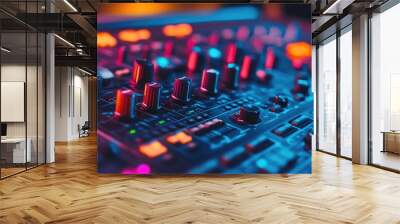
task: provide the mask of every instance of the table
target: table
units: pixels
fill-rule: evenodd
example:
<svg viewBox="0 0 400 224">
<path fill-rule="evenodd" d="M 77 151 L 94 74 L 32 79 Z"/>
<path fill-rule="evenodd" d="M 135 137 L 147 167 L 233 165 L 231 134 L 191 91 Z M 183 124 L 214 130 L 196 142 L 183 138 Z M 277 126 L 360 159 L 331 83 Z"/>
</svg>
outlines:
<svg viewBox="0 0 400 224">
<path fill-rule="evenodd" d="M 380 133 L 383 133 L 383 152 L 390 152 L 398 154 L 400 154 L 400 131 L 384 131 Z"/>
<path fill-rule="evenodd" d="M 26 138 L 6 138 L 1 140 L 2 149 L 1 147 L 2 152 L 1 153 L 3 158 L 4 153 L 5 154 L 11 154 L 13 155 L 8 158 L 6 158 L 6 161 L 12 163 L 22 163 L 31 162 L 31 145 L 32 143 L 30 138 L 24 139 Z M 25 152 L 25 148 L 26 142 L 28 143 Z"/>
</svg>

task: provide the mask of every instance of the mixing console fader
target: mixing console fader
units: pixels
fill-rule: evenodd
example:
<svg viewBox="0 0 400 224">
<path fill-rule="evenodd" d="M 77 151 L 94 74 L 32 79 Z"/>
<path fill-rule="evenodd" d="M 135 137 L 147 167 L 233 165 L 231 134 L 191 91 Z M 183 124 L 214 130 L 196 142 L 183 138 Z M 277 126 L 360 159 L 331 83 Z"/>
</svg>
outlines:
<svg viewBox="0 0 400 224">
<path fill-rule="evenodd" d="M 177 4 L 133 4 L 137 7 L 146 7 L 143 12 L 151 12 L 153 7 L 157 13 L 115 19 L 107 14 L 107 8 L 100 10 L 98 25 L 98 123 L 98 171 L 104 173 L 149 174 L 153 173 L 188 174 L 219 173 L 233 174 L 250 173 L 311 173 L 311 139 L 313 131 L 313 95 L 311 91 L 311 73 L 310 17 L 308 6 L 247 5 L 187 4 L 183 7 Z M 304 15 L 299 14 L 294 17 L 290 13 L 293 7 L 298 11 L 305 10 Z"/>
</svg>

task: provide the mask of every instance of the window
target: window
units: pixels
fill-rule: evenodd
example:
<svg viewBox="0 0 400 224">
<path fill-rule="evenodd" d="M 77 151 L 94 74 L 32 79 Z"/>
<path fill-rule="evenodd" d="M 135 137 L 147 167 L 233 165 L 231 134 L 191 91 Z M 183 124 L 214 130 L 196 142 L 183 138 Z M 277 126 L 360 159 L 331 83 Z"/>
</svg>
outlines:
<svg viewBox="0 0 400 224">
<path fill-rule="evenodd" d="M 339 40 L 340 50 L 340 90 L 340 154 L 345 157 L 352 158 L 352 34 L 351 25 L 343 30 Z"/>
<path fill-rule="evenodd" d="M 1 93 L 0 102 L 2 137 L 0 147 L 0 178 L 4 178 L 11 175 L 18 173 L 45 163 L 45 71 L 44 67 L 45 63 L 45 35 L 34 28 L 31 28 L 24 23 L 4 13 L 0 13 L 0 84 Z M 35 1 L 31 2 L 21 1 L 0 1 L 0 7 L 6 6 L 14 11 L 19 13 L 18 16 L 23 16 L 27 13 L 40 13 L 42 9 L 43 1 Z M 11 100 L 10 94 L 14 97 Z"/>
<path fill-rule="evenodd" d="M 336 127 L 336 98 L 337 94 L 336 87 L 336 79 L 337 75 L 336 66 L 336 36 L 333 36 L 321 44 L 319 46 L 317 54 L 318 54 L 318 148 L 316 149 L 332 153 L 336 153 L 336 135 L 337 130 Z"/>
<path fill-rule="evenodd" d="M 400 38 L 400 30 L 395 28 L 400 20 L 400 4 L 399 4 L 381 13 L 374 15 L 371 20 L 371 73 L 371 109 L 370 113 L 371 125 L 371 137 L 372 145 L 371 160 L 373 164 L 397 170 L 400 170 L 400 132 L 400 102 L 398 97 L 400 96 L 400 66 L 399 59 L 400 45 L 397 43 Z"/>
</svg>

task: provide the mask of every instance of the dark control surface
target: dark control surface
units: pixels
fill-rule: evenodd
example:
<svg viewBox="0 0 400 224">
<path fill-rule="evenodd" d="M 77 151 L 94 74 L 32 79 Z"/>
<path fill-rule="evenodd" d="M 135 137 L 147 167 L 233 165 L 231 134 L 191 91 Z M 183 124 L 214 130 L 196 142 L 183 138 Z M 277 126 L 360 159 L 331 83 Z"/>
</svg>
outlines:
<svg viewBox="0 0 400 224">
<path fill-rule="evenodd" d="M 181 37 L 163 36 L 164 23 L 169 18 L 176 18 L 172 15 L 164 20 L 155 19 L 156 25 L 145 27 L 151 34 L 150 39 L 133 42 L 118 41 L 116 47 L 98 48 L 98 142 L 99 148 L 98 159 L 100 172 L 137 172 L 139 168 L 151 173 L 191 173 L 195 174 L 210 173 L 238 174 L 243 173 L 311 173 L 311 133 L 313 133 L 313 99 L 311 90 L 310 57 L 300 66 L 289 58 L 286 48 L 290 43 L 306 42 L 311 38 L 304 34 L 301 26 L 291 25 L 290 30 L 286 23 L 247 19 L 242 21 L 190 23 L 191 33 Z M 118 34 L 122 28 L 105 30 L 118 39 Z"/>
</svg>

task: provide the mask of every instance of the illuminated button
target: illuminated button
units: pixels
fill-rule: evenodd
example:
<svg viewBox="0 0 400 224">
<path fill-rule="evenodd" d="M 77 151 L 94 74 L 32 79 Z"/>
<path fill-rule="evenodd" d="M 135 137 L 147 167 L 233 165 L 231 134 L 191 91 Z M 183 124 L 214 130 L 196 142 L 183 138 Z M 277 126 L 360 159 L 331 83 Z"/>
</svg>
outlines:
<svg viewBox="0 0 400 224">
<path fill-rule="evenodd" d="M 257 60 L 255 56 L 249 55 L 245 55 L 247 56 L 244 56 L 242 65 L 240 71 L 240 78 L 243 80 L 247 80 L 251 79 L 251 75 L 254 73 L 257 65 Z"/>
<path fill-rule="evenodd" d="M 297 127 L 302 128 L 306 126 L 312 122 L 312 119 L 309 118 L 304 116 L 300 116 L 294 119 L 290 122 L 293 126 Z"/>
<path fill-rule="evenodd" d="M 188 131 L 193 134 L 196 135 L 202 135 L 214 129 L 220 128 L 221 127 L 225 125 L 224 121 L 220 119 L 214 119 L 212 120 L 207 122 L 199 125 L 195 127 L 189 129 Z"/>
<path fill-rule="evenodd" d="M 278 128 L 274 130 L 273 129 L 273 133 L 277 135 L 282 137 L 286 137 L 295 132 L 297 129 L 293 127 L 290 125 L 283 125 Z"/>
<path fill-rule="evenodd" d="M 248 152 L 255 153 L 259 152 L 270 147 L 273 143 L 272 141 L 264 137 L 259 137 L 259 138 L 252 141 L 245 145 L 245 147 Z"/>
<path fill-rule="evenodd" d="M 238 164 L 242 162 L 246 159 L 247 159 L 249 155 L 248 155 L 243 147 L 239 147 L 226 153 L 220 157 L 220 164 L 223 166 L 233 166 Z"/>
<path fill-rule="evenodd" d="M 287 44 L 286 48 L 286 52 L 287 56 L 291 59 L 297 59 L 297 60 L 310 58 L 312 54 L 312 45 L 311 47 L 310 43 L 304 42 L 293 42 L 295 43 L 291 43 Z"/>
<path fill-rule="evenodd" d="M 208 52 L 207 63 L 208 67 L 214 67 L 212 68 L 219 67 L 223 64 L 222 54 L 220 50 L 216 48 L 209 48 L 207 54 Z"/>
<path fill-rule="evenodd" d="M 167 152 L 167 148 L 161 143 L 159 141 L 155 141 L 148 144 L 142 145 L 139 147 L 139 151 L 144 155 L 150 158 L 154 158 L 159 156 Z"/>
<path fill-rule="evenodd" d="M 192 137 L 184 132 L 179 132 L 174 135 L 169 136 L 165 139 L 171 144 L 186 144 L 192 141 Z"/>
<path fill-rule="evenodd" d="M 268 69 L 273 69 L 275 66 L 276 61 L 276 57 L 274 52 L 272 48 L 268 48 L 266 53 L 265 62 L 265 68 Z"/>
<path fill-rule="evenodd" d="M 199 46 L 195 46 L 189 56 L 187 65 L 188 73 L 191 74 L 202 71 L 206 62 L 206 55 Z"/>
<path fill-rule="evenodd" d="M 122 46 L 118 48 L 117 52 L 117 56 L 116 63 L 119 64 L 123 64 L 128 61 L 128 53 L 129 53 L 127 48 L 126 46 Z"/>
<path fill-rule="evenodd" d="M 273 76 L 272 75 L 271 71 L 262 69 L 260 69 L 256 71 L 256 76 L 260 82 L 267 83 L 269 83 L 271 80 Z"/>
<path fill-rule="evenodd" d="M 243 55 L 243 51 L 244 51 L 242 47 L 239 47 L 236 43 L 232 43 L 228 45 L 227 44 L 226 52 L 225 56 L 226 54 L 225 62 L 228 63 L 239 63 L 242 61 Z"/>
</svg>

